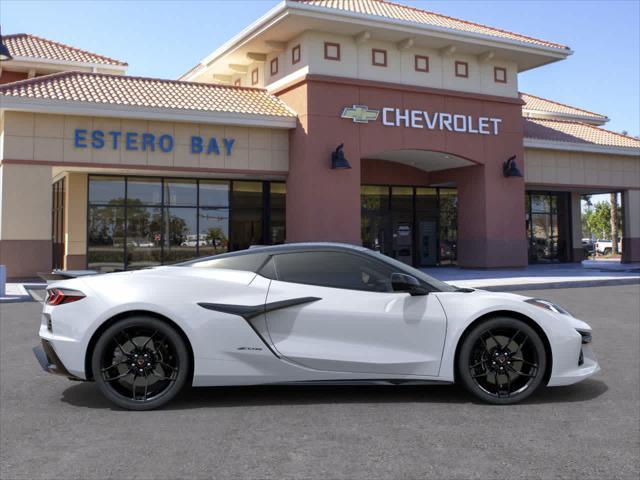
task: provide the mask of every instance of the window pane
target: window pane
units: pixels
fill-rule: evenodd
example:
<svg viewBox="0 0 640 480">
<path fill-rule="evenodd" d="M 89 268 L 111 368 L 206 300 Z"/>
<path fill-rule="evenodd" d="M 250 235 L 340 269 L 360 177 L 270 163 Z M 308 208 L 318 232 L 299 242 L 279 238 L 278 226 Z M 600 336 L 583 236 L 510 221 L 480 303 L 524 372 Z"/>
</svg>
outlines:
<svg viewBox="0 0 640 480">
<path fill-rule="evenodd" d="M 263 188 L 262 182 L 252 182 L 234 181 L 233 184 L 233 203 L 232 201 L 233 208 L 262 208 L 263 204 L 262 192 Z"/>
<path fill-rule="evenodd" d="M 196 180 L 165 180 L 164 185 L 164 206 L 170 207 L 173 206 L 197 206 L 197 184 Z"/>
<path fill-rule="evenodd" d="M 545 195 L 537 195 L 535 194 L 531 196 L 531 208 L 533 213 L 546 213 L 550 212 L 549 196 Z"/>
<path fill-rule="evenodd" d="M 135 207 L 127 207 L 127 269 L 133 269 L 142 268 L 160 264 L 161 258 L 162 214 L 161 209 L 157 208 Z"/>
<path fill-rule="evenodd" d="M 361 233 L 363 241 L 363 246 L 386 254 L 390 254 L 391 244 L 391 237 L 390 224 L 388 216 L 389 206 L 389 187 L 385 186 L 361 186 Z"/>
<path fill-rule="evenodd" d="M 392 291 L 390 280 L 392 272 L 388 266 L 367 259 L 361 256 L 336 252 L 302 252 L 285 254 L 275 256 L 276 270 L 279 280 L 289 282 L 329 287 L 379 292 L 388 292 Z"/>
<path fill-rule="evenodd" d="M 271 209 L 270 216 L 270 226 L 271 230 L 269 239 L 271 244 L 281 244 L 285 242 L 286 236 L 286 232 L 285 228 L 286 222 L 286 188 L 284 183 L 274 183 L 276 182 L 270 184 L 270 205 Z"/>
<path fill-rule="evenodd" d="M 394 212 L 404 212 L 408 213 L 412 212 L 413 208 L 413 187 L 392 187 L 391 207 Z"/>
<path fill-rule="evenodd" d="M 547 260 L 552 257 L 551 230 L 551 216 L 547 214 L 533 214 L 531 223 L 532 233 L 532 237 L 530 241 L 529 256 L 531 261 L 536 261 Z"/>
<path fill-rule="evenodd" d="M 165 208 L 165 220 L 163 263 L 172 263 L 186 260 L 197 257 L 197 246 L 205 244 L 204 238 L 198 239 L 196 223 L 197 208 Z"/>
<path fill-rule="evenodd" d="M 200 247 L 200 256 L 209 256 L 227 252 L 228 250 L 229 224 L 229 214 L 228 209 L 199 208 L 199 215 Z"/>
<path fill-rule="evenodd" d="M 161 180 L 157 179 L 143 178 L 129 178 L 127 181 L 127 203 L 130 205 L 157 205 L 161 204 L 162 194 Z"/>
<path fill-rule="evenodd" d="M 232 232 L 231 245 L 231 249 L 235 251 L 249 248 L 252 245 L 258 245 L 262 244 L 262 208 L 250 209 L 233 209 L 231 226 Z"/>
<path fill-rule="evenodd" d="M 105 272 L 124 270 L 124 207 L 89 207 L 89 214 L 87 262 L 89 269 Z"/>
<path fill-rule="evenodd" d="M 362 209 L 367 210 L 381 212 L 385 212 L 388 210 L 389 196 L 389 187 L 383 186 L 361 186 L 361 193 Z"/>
<path fill-rule="evenodd" d="M 223 207 L 227 207 L 229 203 L 229 182 L 225 181 L 205 180 L 200 180 L 200 195 L 199 202 L 200 206 Z"/>
<path fill-rule="evenodd" d="M 455 264 L 457 261 L 457 245 L 458 201 L 457 190 L 453 189 L 440 189 L 440 221 L 439 236 L 440 250 L 439 254 L 440 258 L 440 264 Z"/>
<path fill-rule="evenodd" d="M 270 236 L 270 244 L 273 245 L 281 244 L 285 243 L 286 237 L 286 214 L 284 209 L 273 209 L 272 207 L 271 211 L 270 222 L 271 231 Z"/>
<path fill-rule="evenodd" d="M 238 250 L 245 249 L 252 245 L 258 245 L 263 243 L 262 221 L 263 213 L 262 182 L 244 182 L 234 181 L 232 193 L 231 244 L 231 250 Z"/>
<path fill-rule="evenodd" d="M 104 204 L 115 205 L 124 203 L 125 193 L 125 182 L 124 177 L 115 177 L 89 176 L 89 203 L 96 204 Z"/>
<path fill-rule="evenodd" d="M 415 247 L 416 251 L 416 260 L 419 266 L 432 266 L 436 264 L 438 260 L 438 203 L 437 190 L 433 188 L 416 188 L 416 210 L 415 215 L 416 223 L 415 227 L 416 231 Z"/>
</svg>

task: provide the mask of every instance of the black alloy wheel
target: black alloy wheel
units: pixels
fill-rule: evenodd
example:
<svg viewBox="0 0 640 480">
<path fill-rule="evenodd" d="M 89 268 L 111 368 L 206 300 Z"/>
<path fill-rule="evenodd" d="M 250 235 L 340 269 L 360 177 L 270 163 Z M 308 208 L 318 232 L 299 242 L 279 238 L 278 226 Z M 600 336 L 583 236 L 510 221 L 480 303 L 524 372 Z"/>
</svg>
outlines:
<svg viewBox="0 0 640 480">
<path fill-rule="evenodd" d="M 171 400 L 181 389 L 184 385 L 190 369 L 190 360 L 185 343 L 180 335 L 168 324 L 154 317 L 136 316 L 118 322 L 111 326 L 101 335 L 95 347 L 92 358 L 92 369 L 96 383 L 106 398 L 121 407 L 133 410 L 149 410 L 157 408 Z"/>
<path fill-rule="evenodd" d="M 523 321 L 513 318 L 502 317 L 490 319 L 475 326 L 464 339 L 458 359 L 458 377 L 468 390 L 482 400 L 496 404 L 509 404 L 518 402 L 529 396 L 542 384 L 547 366 L 547 360 L 544 345 L 538 333 Z"/>
</svg>

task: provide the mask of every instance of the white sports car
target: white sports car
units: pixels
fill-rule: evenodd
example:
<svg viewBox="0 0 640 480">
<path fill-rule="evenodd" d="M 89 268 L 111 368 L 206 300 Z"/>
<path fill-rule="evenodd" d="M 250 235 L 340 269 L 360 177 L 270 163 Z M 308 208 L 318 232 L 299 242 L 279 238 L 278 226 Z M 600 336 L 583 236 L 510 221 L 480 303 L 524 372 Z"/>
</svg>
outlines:
<svg viewBox="0 0 640 480">
<path fill-rule="evenodd" d="M 591 348 L 591 328 L 557 305 L 541 299 L 452 287 L 400 262 L 364 248 L 332 243 L 311 243 L 263 247 L 144 270 L 88 276 L 55 283 L 49 286 L 40 331 L 43 346 L 33 349 L 45 370 L 75 379 L 94 380 L 104 396 L 123 408 L 138 410 L 157 408 L 172 399 L 186 383 L 202 386 L 302 383 L 354 383 L 401 384 L 460 383 L 478 397 L 490 403 L 510 404 L 528 397 L 539 387 L 575 384 L 600 370 Z"/>
</svg>

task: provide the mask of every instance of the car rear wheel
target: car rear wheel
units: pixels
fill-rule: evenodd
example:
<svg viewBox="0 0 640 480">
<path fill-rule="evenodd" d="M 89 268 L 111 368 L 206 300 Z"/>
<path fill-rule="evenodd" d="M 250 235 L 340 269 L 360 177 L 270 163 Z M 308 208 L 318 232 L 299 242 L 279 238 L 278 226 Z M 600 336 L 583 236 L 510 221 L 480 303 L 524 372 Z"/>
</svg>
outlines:
<svg viewBox="0 0 640 480">
<path fill-rule="evenodd" d="M 157 318 L 145 316 L 135 316 L 119 321 L 105 330 L 97 341 L 92 357 L 92 368 L 97 385 L 106 398 L 121 407 L 133 410 L 149 410 L 157 408 L 169 402 L 184 387 L 190 368 L 190 358 L 184 341 L 175 329 Z"/>
<path fill-rule="evenodd" d="M 475 396 L 487 402 L 495 404 L 509 404 L 516 403 L 528 397 L 542 384 L 547 366 L 547 357 L 543 342 L 538 333 L 523 321 L 507 317 L 499 317 L 482 322 L 473 328 L 465 338 L 461 347 L 457 365 L 460 382 Z"/>
</svg>

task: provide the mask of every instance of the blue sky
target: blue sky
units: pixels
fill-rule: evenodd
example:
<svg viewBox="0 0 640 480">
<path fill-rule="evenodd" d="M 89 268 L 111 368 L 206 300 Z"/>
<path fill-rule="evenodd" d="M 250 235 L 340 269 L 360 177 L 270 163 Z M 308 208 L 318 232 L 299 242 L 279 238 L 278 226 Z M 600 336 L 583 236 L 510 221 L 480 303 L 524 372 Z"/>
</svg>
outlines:
<svg viewBox="0 0 640 480">
<path fill-rule="evenodd" d="M 612 119 L 606 127 L 616 131 L 626 130 L 633 135 L 640 135 L 640 0 L 580 1 L 544 0 L 460 1 L 418 1 L 398 0 L 405 4 L 569 45 L 575 52 L 568 60 L 549 65 L 520 75 L 520 90 L 608 115 Z M 4 34 L 28 32 L 127 61 L 130 74 L 175 79 L 232 36 L 279 2 L 273 0 L 251 1 L 105 1 L 101 2 L 2 0 L 0 4 L 0 20 Z"/>
</svg>

